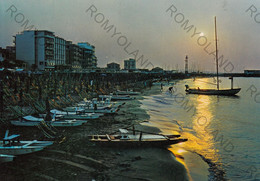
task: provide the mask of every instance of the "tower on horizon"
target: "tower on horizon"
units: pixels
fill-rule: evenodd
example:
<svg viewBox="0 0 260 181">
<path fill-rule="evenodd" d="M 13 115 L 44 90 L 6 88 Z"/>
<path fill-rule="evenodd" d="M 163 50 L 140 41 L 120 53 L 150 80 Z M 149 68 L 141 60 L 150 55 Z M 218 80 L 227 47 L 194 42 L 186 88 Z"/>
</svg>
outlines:
<svg viewBox="0 0 260 181">
<path fill-rule="evenodd" d="M 188 56 L 186 54 L 185 63 L 185 74 L 188 74 Z"/>
</svg>

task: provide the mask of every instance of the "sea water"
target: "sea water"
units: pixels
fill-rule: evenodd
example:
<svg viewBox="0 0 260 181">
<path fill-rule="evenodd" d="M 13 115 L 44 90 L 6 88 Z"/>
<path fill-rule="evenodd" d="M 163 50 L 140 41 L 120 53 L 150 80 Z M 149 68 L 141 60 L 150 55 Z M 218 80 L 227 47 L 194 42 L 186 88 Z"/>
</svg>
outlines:
<svg viewBox="0 0 260 181">
<path fill-rule="evenodd" d="M 234 88 L 240 87 L 241 91 L 235 96 L 198 95 L 185 93 L 185 84 L 192 88 L 216 88 L 216 78 L 211 78 L 204 78 L 188 79 L 170 82 L 170 84 L 164 83 L 163 89 L 159 94 L 147 96 L 142 101 L 142 107 L 147 111 L 150 116 L 150 120 L 147 124 L 151 126 L 158 127 L 164 134 L 171 134 L 180 133 L 183 137 L 188 138 L 188 141 L 177 146 L 173 145 L 170 149 L 175 153 L 186 151 L 192 152 L 197 154 L 212 167 L 211 171 L 215 172 L 214 167 L 224 172 L 224 177 L 229 180 L 239 180 L 243 181 L 256 180 L 260 180 L 260 87 L 260 78 L 234 78 Z M 220 78 L 220 89 L 230 88 L 230 80 L 225 77 Z M 172 92 L 167 89 L 172 86 Z"/>
</svg>

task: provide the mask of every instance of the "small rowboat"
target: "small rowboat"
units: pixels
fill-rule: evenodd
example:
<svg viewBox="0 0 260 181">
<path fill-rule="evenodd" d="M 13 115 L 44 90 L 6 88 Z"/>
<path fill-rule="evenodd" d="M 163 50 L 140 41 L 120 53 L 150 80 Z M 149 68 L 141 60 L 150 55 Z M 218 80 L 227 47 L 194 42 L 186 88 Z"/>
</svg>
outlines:
<svg viewBox="0 0 260 181">
<path fill-rule="evenodd" d="M 21 136 L 19 135 L 12 135 L 8 136 L 9 131 L 7 129 L 5 136 L 0 142 L 0 154 L 9 155 L 18 155 L 27 154 L 43 150 L 44 148 L 53 144 L 53 142 L 51 141 L 40 141 L 36 140 L 30 141 L 20 141 L 19 137 Z"/>
<path fill-rule="evenodd" d="M 170 145 L 179 143 L 187 141 L 187 139 L 180 138 L 179 139 L 180 135 L 168 135 L 144 133 L 141 131 L 134 131 L 134 133 L 133 134 L 129 134 L 128 130 L 124 129 L 119 129 L 119 134 L 110 135 L 106 134 L 107 135 L 90 135 L 89 137 L 89 141 L 101 146 L 105 146 L 126 147 L 166 147 Z M 135 134 L 135 132 L 140 132 L 140 134 Z"/>
<path fill-rule="evenodd" d="M 84 109 L 81 109 L 81 111 L 73 112 L 63 111 L 55 109 L 53 109 L 49 112 L 52 112 L 50 113 L 56 116 L 56 115 L 60 115 L 63 117 L 60 119 L 70 119 L 83 120 L 98 119 L 99 117 L 105 115 L 101 113 L 83 113 Z"/>
<path fill-rule="evenodd" d="M 138 92 L 135 92 L 131 90 L 123 91 L 122 91 L 119 90 L 114 93 L 117 95 L 139 95 L 142 93 Z"/>
<path fill-rule="evenodd" d="M 95 108 L 91 109 L 93 108 L 90 109 L 82 107 L 66 107 L 68 108 L 64 108 L 64 111 L 72 112 L 72 111 L 77 109 L 79 112 L 79 109 L 81 113 L 84 114 L 90 113 L 105 114 L 115 114 L 119 109 L 117 107 L 113 108 L 112 106 L 112 108 L 108 107 L 104 107 L 103 109 L 93 109 Z"/>
<path fill-rule="evenodd" d="M 19 120 L 15 120 L 11 121 L 11 124 L 15 126 L 21 126 L 26 127 L 37 126 L 43 122 L 45 120 L 42 118 L 37 118 L 33 116 L 26 116 Z M 54 119 L 51 121 L 47 123 L 54 127 L 70 127 L 81 126 L 82 124 L 87 122 L 88 121 L 74 120 L 56 120 Z"/>
<path fill-rule="evenodd" d="M 134 97 L 132 97 L 128 95 L 99 95 L 99 97 L 103 99 L 110 98 L 112 102 L 113 101 L 119 101 L 128 100 L 132 100 L 136 98 Z"/>
</svg>

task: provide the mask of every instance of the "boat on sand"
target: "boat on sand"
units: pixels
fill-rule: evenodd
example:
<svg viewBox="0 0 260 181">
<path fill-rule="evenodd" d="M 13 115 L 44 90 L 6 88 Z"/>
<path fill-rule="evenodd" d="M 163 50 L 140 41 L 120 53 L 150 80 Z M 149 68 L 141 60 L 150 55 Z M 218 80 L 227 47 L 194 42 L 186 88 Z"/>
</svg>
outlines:
<svg viewBox="0 0 260 181">
<path fill-rule="evenodd" d="M 129 96 L 131 95 L 99 95 L 99 98 L 104 99 L 108 98 L 112 100 L 110 101 L 123 101 L 132 100 L 136 98 L 134 97 Z"/>
<path fill-rule="evenodd" d="M 0 142 L 0 154 L 9 155 L 18 155 L 27 154 L 43 150 L 44 148 L 53 144 L 53 141 L 40 141 L 36 140 L 30 141 L 22 141 L 20 140 L 20 136 L 19 134 L 15 135 L 8 135 L 9 131 L 7 129 L 5 136 Z"/>
<path fill-rule="evenodd" d="M 136 92 L 132 90 L 130 90 L 122 91 L 118 90 L 114 93 L 117 95 L 140 95 L 141 93 L 140 92 Z"/>
<path fill-rule="evenodd" d="M 180 135 L 166 135 L 149 133 L 135 130 L 134 129 L 132 134 L 127 131 L 129 130 L 123 129 L 119 129 L 119 134 L 114 134 L 108 135 L 110 134 L 100 135 L 91 135 L 88 137 L 89 141 L 101 146 L 105 146 L 126 147 L 166 147 L 170 145 L 179 143 L 187 141 L 187 139 L 180 138 L 179 139 Z"/>
<path fill-rule="evenodd" d="M 52 112 L 50 113 L 56 116 L 56 115 L 60 115 L 63 117 L 60 119 L 75 119 L 80 120 L 84 119 L 82 120 L 98 119 L 99 117 L 105 115 L 101 113 L 81 113 L 85 110 L 82 109 L 81 111 L 75 112 L 77 111 L 73 112 L 63 111 L 55 109 L 53 109 L 49 112 Z"/>
<path fill-rule="evenodd" d="M 11 123 L 12 125 L 17 126 L 22 126 L 26 127 L 37 126 L 40 124 L 46 122 L 44 123 L 49 124 L 54 127 L 70 127 L 81 126 L 82 124 L 87 122 L 88 121 L 78 120 L 74 120 L 76 119 L 70 120 L 56 120 L 56 117 L 49 122 L 44 121 L 44 118 L 39 118 L 32 116 L 26 116 L 18 120 L 12 120 Z"/>
</svg>

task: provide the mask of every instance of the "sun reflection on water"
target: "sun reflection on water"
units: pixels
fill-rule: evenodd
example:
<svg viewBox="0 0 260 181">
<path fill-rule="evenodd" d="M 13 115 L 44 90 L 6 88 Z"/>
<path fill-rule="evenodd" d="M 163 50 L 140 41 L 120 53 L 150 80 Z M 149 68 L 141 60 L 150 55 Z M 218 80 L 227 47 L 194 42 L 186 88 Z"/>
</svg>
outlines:
<svg viewBox="0 0 260 181">
<path fill-rule="evenodd" d="M 198 153 L 205 156 L 207 159 L 211 159 L 214 163 L 219 161 L 218 149 L 215 148 L 214 135 L 212 135 L 213 129 L 212 131 L 211 125 L 210 125 L 213 120 L 213 115 L 212 110 L 214 110 L 214 105 L 212 100 L 213 98 L 209 96 L 205 95 L 191 95 L 193 99 L 195 107 L 196 110 L 194 115 L 192 117 L 192 125 L 190 126 L 192 129 L 192 135 L 189 131 L 185 131 L 180 133 L 182 137 L 187 138 L 188 138 L 188 141 L 184 143 L 180 144 L 178 144 L 178 148 L 175 146 L 174 146 L 168 150 L 172 151 L 175 154 L 179 155 L 183 155 L 185 149 L 194 152 Z M 207 82 L 210 82 L 210 79 L 204 79 L 204 82 L 199 81 L 193 81 L 194 87 L 201 87 L 206 88 L 213 87 L 207 85 Z"/>
</svg>

